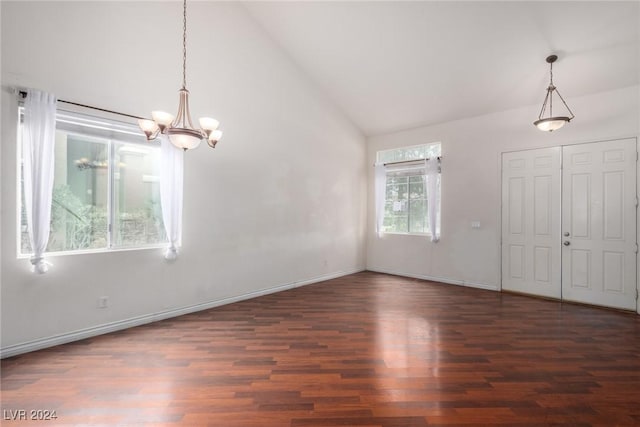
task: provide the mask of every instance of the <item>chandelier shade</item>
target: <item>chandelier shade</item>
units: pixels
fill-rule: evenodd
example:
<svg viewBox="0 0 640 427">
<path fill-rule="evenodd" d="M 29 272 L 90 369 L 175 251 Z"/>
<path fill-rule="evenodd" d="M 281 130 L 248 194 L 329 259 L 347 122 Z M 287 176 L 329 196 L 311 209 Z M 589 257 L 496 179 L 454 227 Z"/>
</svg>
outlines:
<svg viewBox="0 0 640 427">
<path fill-rule="evenodd" d="M 555 85 L 553 83 L 553 63 L 559 58 L 555 55 L 551 55 L 546 58 L 546 62 L 550 64 L 550 82 L 546 92 L 541 111 L 537 120 L 533 123 L 539 130 L 551 132 L 561 128 L 575 117 Z M 553 97 L 555 93 L 559 98 L 569 114 L 570 115 L 563 115 L 553 116 Z M 548 109 L 548 114 L 546 115 Z"/>
<path fill-rule="evenodd" d="M 537 128 L 543 131 L 548 131 L 550 132 L 559 129 L 571 120 L 571 118 L 564 116 L 559 117 L 551 117 L 544 119 L 537 120 L 534 124 Z"/>
<path fill-rule="evenodd" d="M 183 0 L 183 80 L 181 89 L 179 91 L 179 102 L 178 111 L 176 116 L 163 111 L 152 111 L 152 120 L 146 119 L 142 119 L 138 120 L 138 124 L 148 140 L 152 140 L 156 138 L 161 134 L 167 135 L 171 143 L 175 146 L 184 150 L 194 149 L 198 147 L 203 139 L 206 139 L 210 147 L 214 148 L 217 143 L 222 136 L 222 132 L 218 130 L 219 122 L 213 118 L 205 117 L 199 119 L 200 128 L 194 128 L 190 114 L 189 103 L 189 92 L 186 88 L 186 31 L 187 27 L 186 12 L 186 0 Z"/>
</svg>

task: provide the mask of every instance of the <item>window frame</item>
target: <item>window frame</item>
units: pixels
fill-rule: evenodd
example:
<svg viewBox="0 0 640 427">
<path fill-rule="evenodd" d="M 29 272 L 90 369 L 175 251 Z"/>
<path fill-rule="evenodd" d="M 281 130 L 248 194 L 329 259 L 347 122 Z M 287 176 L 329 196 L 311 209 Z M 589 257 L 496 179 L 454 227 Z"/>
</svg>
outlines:
<svg viewBox="0 0 640 427">
<path fill-rule="evenodd" d="M 395 151 L 417 149 L 425 147 L 424 156 L 419 157 L 412 159 L 389 161 L 381 161 L 384 163 L 405 162 L 418 161 L 427 159 L 426 154 L 430 147 L 438 146 L 438 152 L 437 156 L 441 158 L 442 148 L 442 143 L 439 141 L 435 142 L 393 148 L 376 151 L 376 162 L 381 162 L 380 158 L 386 153 Z M 410 177 L 420 176 L 422 179 L 424 198 L 419 200 L 425 200 L 425 208 L 427 208 L 427 191 L 423 173 L 407 174 L 407 214 L 407 227 L 409 231 L 411 227 L 410 220 L 410 198 L 409 194 L 410 182 Z M 423 232 L 399 231 L 390 231 L 384 230 L 384 234 L 408 236 L 429 237 L 433 235 L 432 230 Z M 438 219 L 437 223 L 436 234 L 441 235 L 441 190 L 438 202 Z M 387 180 L 389 176 L 394 174 L 394 171 L 386 171 L 385 188 L 385 195 L 388 184 Z M 419 170 L 420 166 L 408 166 L 407 169 L 411 168 Z M 429 226 L 426 215 L 425 216 L 425 229 Z M 386 205 L 388 201 L 385 196 L 385 213 L 386 211 Z M 441 182 L 438 184 L 441 186 Z M 388 217 L 385 215 L 385 219 Z"/>
<path fill-rule="evenodd" d="M 117 144 L 124 144 L 160 150 L 160 140 L 148 141 L 135 124 L 125 121 L 118 115 L 113 113 L 117 118 L 110 117 L 106 115 L 87 114 L 85 111 L 58 107 L 56 114 L 56 132 L 60 130 L 69 135 L 92 140 L 96 143 L 105 144 L 107 152 L 107 226 L 105 232 L 106 246 L 97 248 L 77 249 L 50 251 L 44 253 L 48 257 L 144 250 L 165 248 L 169 240 L 155 243 L 114 246 L 115 238 L 116 207 L 115 198 L 115 179 L 116 169 L 114 165 Z M 22 139 L 23 102 L 19 102 L 18 108 L 16 145 L 16 259 L 30 259 L 31 253 L 22 253 L 23 165 L 21 137 Z M 58 122 L 70 123 L 69 120 L 76 120 L 71 126 L 58 129 Z M 80 132 L 83 127 L 98 129 L 95 134 Z M 128 134 L 132 136 L 131 141 L 114 135 Z"/>
</svg>

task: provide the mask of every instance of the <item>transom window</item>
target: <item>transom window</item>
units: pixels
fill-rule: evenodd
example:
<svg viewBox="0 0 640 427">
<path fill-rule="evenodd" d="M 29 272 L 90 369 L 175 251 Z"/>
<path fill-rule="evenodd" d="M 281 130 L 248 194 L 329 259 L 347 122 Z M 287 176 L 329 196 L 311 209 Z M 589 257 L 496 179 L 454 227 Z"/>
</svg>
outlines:
<svg viewBox="0 0 640 427">
<path fill-rule="evenodd" d="M 427 187 L 425 181 L 425 175 L 424 162 L 411 162 L 429 158 L 436 158 L 441 156 L 441 143 L 436 143 L 426 144 L 381 151 L 377 152 L 377 162 L 386 164 L 386 186 L 383 229 L 384 233 L 421 234 L 432 234 L 429 227 Z M 436 226 L 438 233 L 440 229 L 440 199 L 438 190 L 438 196 L 435 201 L 437 205 Z M 441 185 L 438 177 L 437 186 Z"/>
<path fill-rule="evenodd" d="M 51 229 L 47 252 L 87 251 L 156 246 L 167 241 L 162 220 L 159 183 L 160 145 L 147 142 L 135 125 L 87 115 L 59 110 L 56 117 L 55 160 L 53 195 L 51 210 Z M 19 182 L 20 186 L 18 255 L 27 255 L 31 253 L 24 202 L 22 167 L 22 158 L 19 148 Z M 18 126 L 18 141 L 21 141 L 22 125 Z M 20 123 L 22 123 L 22 109 L 20 109 Z"/>
</svg>

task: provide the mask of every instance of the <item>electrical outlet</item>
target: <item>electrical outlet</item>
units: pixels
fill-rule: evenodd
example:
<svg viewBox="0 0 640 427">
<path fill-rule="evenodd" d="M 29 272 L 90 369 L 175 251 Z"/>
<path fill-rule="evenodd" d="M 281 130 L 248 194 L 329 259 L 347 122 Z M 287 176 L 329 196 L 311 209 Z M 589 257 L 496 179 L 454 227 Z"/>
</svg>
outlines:
<svg viewBox="0 0 640 427">
<path fill-rule="evenodd" d="M 109 305 L 109 297 L 107 296 L 103 296 L 98 299 L 98 308 L 107 308 Z"/>
</svg>

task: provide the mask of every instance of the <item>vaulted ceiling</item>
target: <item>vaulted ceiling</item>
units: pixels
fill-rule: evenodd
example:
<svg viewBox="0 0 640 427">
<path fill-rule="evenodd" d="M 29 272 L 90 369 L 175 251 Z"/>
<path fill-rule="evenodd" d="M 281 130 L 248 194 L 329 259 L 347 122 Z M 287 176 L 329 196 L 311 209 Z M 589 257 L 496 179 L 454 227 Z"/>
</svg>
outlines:
<svg viewBox="0 0 640 427">
<path fill-rule="evenodd" d="M 640 82 L 639 57 L 640 3 L 603 1 L 467 2 L 454 1 L 278 2 L 244 2 L 251 15 L 343 113 L 368 136 L 542 103 L 549 76 L 545 59 L 551 52 L 560 56 L 554 67 L 554 81 L 565 99 L 635 85 Z"/>
</svg>

